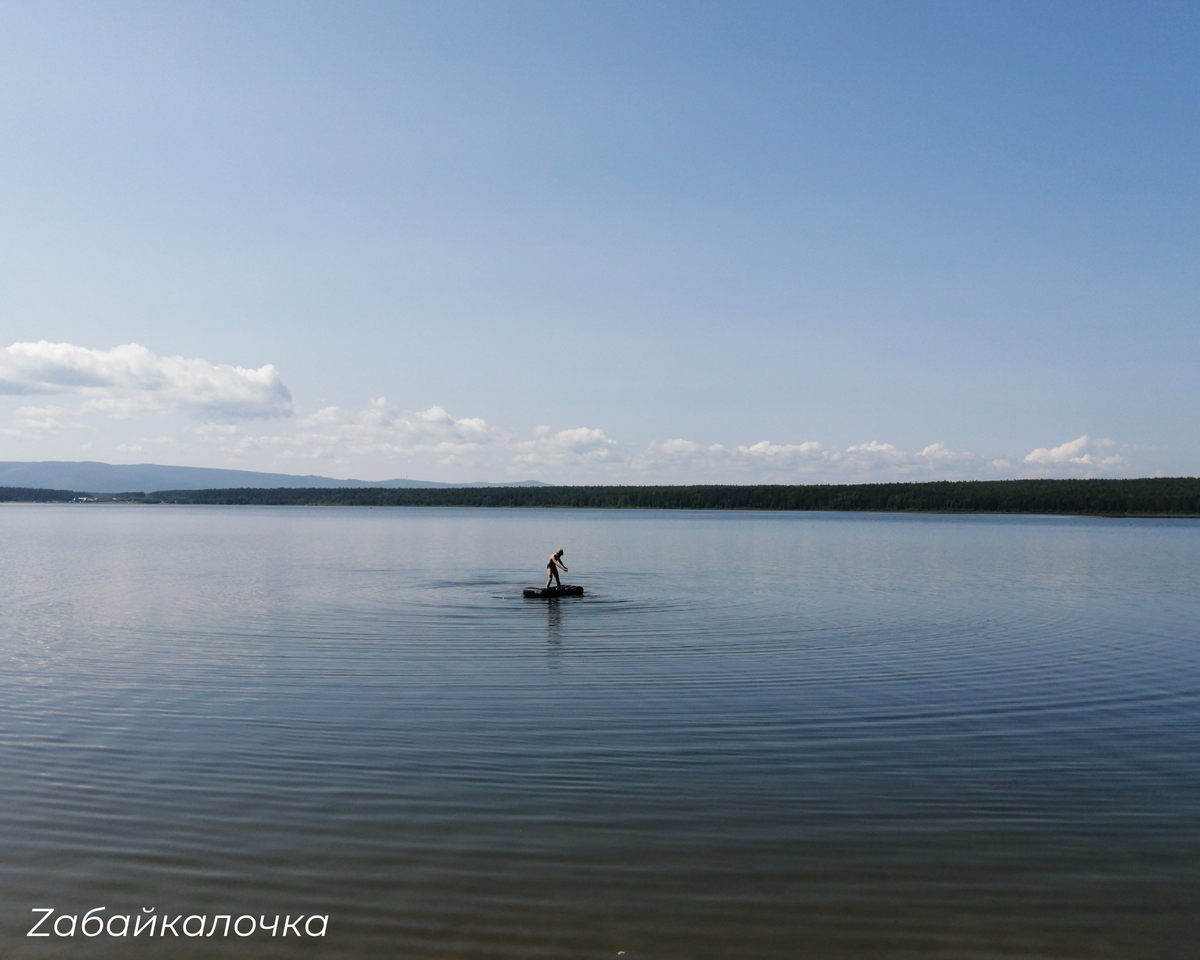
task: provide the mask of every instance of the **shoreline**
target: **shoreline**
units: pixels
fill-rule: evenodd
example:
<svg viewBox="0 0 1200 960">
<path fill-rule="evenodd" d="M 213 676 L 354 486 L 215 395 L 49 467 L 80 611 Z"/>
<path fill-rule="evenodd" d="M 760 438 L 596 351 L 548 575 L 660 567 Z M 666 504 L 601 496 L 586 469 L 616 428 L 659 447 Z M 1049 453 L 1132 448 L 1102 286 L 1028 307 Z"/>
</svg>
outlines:
<svg viewBox="0 0 1200 960">
<path fill-rule="evenodd" d="M 79 491 L 0 487 L 0 502 L 47 503 L 112 503 L 202 505 L 537 508 L 893 513 L 957 515 L 1031 515 L 1163 519 L 1200 518 L 1200 478 L 1146 478 L 1136 479 L 941 481 L 822 485 L 700 485 L 490 487 L 484 488 L 365 488 L 361 487 L 263 488 L 256 487 L 99 493 Z"/>
</svg>

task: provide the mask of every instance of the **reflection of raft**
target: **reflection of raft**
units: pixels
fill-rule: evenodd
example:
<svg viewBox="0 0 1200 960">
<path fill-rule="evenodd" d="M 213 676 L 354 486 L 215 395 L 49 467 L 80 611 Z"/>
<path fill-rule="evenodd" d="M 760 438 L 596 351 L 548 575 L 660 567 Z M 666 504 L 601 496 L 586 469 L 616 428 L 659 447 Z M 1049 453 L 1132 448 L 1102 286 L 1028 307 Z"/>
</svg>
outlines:
<svg viewBox="0 0 1200 960">
<path fill-rule="evenodd" d="M 544 588 L 525 588 L 523 594 L 525 598 L 554 598 L 564 596 L 576 596 L 584 594 L 584 587 L 576 585 L 564 585 Z"/>
</svg>

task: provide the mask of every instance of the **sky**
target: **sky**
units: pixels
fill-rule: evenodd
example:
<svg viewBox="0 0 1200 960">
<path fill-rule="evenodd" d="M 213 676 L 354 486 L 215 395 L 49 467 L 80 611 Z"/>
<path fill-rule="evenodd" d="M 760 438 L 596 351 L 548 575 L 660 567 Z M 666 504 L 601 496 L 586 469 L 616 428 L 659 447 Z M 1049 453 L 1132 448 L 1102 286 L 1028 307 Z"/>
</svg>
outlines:
<svg viewBox="0 0 1200 960">
<path fill-rule="evenodd" d="M 1200 6 L 1173 2 L 567 2 L 0 2 L 0 459 L 144 462 L 360 478 L 577 483 L 820 483 L 888 480 L 1200 474 L 1200 209 Z"/>
</svg>

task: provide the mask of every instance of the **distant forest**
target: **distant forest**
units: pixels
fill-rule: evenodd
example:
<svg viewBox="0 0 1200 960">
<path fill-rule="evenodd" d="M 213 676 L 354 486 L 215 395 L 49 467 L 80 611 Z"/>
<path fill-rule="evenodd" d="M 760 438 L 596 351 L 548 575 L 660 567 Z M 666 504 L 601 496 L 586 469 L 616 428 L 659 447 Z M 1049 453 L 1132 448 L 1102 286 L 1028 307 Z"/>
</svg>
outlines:
<svg viewBox="0 0 1200 960">
<path fill-rule="evenodd" d="M 914 482 L 836 485 L 566 486 L 461 488 L 247 488 L 92 494 L 71 491 L 0 487 L 0 501 L 59 502 L 88 497 L 103 501 L 182 504 L 440 507 L 662 509 L 1045 514 L 1112 516 L 1200 516 L 1200 478 L 1152 478 L 1121 480 L 1030 480 Z"/>
<path fill-rule="evenodd" d="M 240 489 L 155 492 L 146 499 L 172 503 L 214 504 L 484 507 L 558 507 L 583 508 L 983 513 L 1062 514 L 1118 516 L 1200 516 L 1200 478 L 1155 478 L 1122 480 L 1036 480 L 915 482 L 839 485 L 566 486 L 428 489 L 386 488 L 320 488 Z"/>
<path fill-rule="evenodd" d="M 0 502 L 61 502 L 68 501 L 88 495 L 73 491 L 51 489 L 14 487 L 0 487 Z"/>
</svg>

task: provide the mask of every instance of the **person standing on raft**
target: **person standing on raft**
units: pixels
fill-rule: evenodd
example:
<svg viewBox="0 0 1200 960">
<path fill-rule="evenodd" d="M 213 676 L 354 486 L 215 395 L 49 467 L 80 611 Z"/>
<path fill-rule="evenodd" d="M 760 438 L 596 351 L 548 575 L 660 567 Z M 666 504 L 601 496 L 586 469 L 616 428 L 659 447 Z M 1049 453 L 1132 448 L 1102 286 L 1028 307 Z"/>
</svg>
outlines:
<svg viewBox="0 0 1200 960">
<path fill-rule="evenodd" d="M 560 589 L 562 585 L 558 571 L 560 567 L 565 572 L 569 572 L 568 569 L 562 561 L 564 551 L 561 547 L 550 557 L 547 566 L 547 578 L 546 589 L 549 589 L 553 580 Z"/>
</svg>

